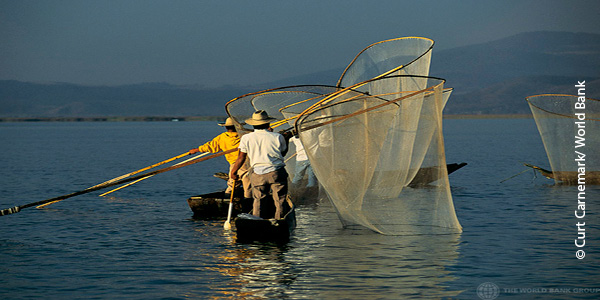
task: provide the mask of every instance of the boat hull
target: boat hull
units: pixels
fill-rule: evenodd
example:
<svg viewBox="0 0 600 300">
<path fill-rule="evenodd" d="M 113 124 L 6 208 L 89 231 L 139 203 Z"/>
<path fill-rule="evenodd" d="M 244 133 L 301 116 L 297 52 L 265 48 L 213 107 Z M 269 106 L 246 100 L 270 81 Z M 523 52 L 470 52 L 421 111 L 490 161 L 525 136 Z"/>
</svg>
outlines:
<svg viewBox="0 0 600 300">
<path fill-rule="evenodd" d="M 290 237 L 296 226 L 295 208 L 293 204 L 288 198 L 285 202 L 286 210 L 287 212 L 282 219 L 277 220 L 273 219 L 266 219 L 254 216 L 250 214 L 244 213 L 238 215 L 235 220 L 235 224 L 237 236 L 237 242 L 245 243 L 252 242 L 285 242 L 289 241 Z"/>
<path fill-rule="evenodd" d="M 439 179 L 439 167 L 426 167 L 420 169 L 415 176 L 411 182 L 408 186 L 413 187 L 420 187 L 425 186 Z M 467 165 L 467 163 L 454 163 L 446 165 L 447 170 L 447 174 L 449 175 L 459 169 Z"/>
<path fill-rule="evenodd" d="M 194 196 L 187 199 L 188 205 L 194 214 L 194 218 L 217 219 L 226 219 L 228 214 L 230 195 L 225 193 L 224 191 L 220 191 L 211 193 Z M 252 209 L 252 199 L 243 199 L 243 192 L 238 193 L 236 192 L 234 196 L 232 214 L 234 216 L 238 214 Z"/>
<path fill-rule="evenodd" d="M 588 171 L 584 173 L 580 173 L 572 171 L 552 171 L 533 165 L 525 163 L 524 165 L 538 171 L 545 177 L 549 179 L 554 179 L 558 184 L 567 185 L 576 185 L 580 184 L 593 185 L 600 185 L 600 171 Z"/>
</svg>

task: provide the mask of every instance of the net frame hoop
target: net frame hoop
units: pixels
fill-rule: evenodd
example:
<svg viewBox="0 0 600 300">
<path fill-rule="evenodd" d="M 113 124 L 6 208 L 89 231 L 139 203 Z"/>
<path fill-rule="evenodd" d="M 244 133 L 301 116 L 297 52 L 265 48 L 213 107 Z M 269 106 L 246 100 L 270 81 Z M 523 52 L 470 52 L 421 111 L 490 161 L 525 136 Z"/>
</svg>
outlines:
<svg viewBox="0 0 600 300">
<path fill-rule="evenodd" d="M 353 85 L 352 87 L 346 88 L 339 90 L 326 94 L 322 94 L 317 97 L 315 97 L 304 100 L 282 107 L 279 111 L 280 113 L 284 110 L 305 102 L 311 100 L 321 97 L 325 97 L 323 99 L 312 105 L 296 115 L 289 118 L 285 118 L 285 119 L 274 122 L 272 127 L 277 127 L 282 125 L 301 116 L 305 111 L 317 109 L 317 106 L 324 106 L 323 103 L 326 100 L 330 100 L 332 95 L 336 95 L 342 92 L 352 91 L 361 94 L 354 97 L 363 96 L 371 96 L 363 92 L 352 89 Z M 389 101 L 384 99 L 382 100 Z M 330 86 L 328 87 L 334 87 Z"/>
<path fill-rule="evenodd" d="M 254 104 L 255 100 L 260 96 L 270 94 L 277 94 L 296 93 L 301 93 L 312 94 L 321 96 L 324 94 L 319 94 L 315 92 L 299 91 L 290 90 L 287 90 L 283 91 L 271 91 L 254 95 L 253 97 L 252 95 L 250 102 L 252 106 L 256 108 Z M 288 105 L 288 106 L 293 105 L 300 103 L 316 98 L 317 97 L 312 97 L 314 98 L 311 98 L 299 101 L 299 102 Z M 277 110 L 281 112 L 281 109 Z"/>
<path fill-rule="evenodd" d="M 289 90 L 281 91 L 277 90 L 275 91 L 267 91 L 263 93 L 258 93 L 251 97 L 250 103 L 253 108 L 256 109 L 254 102 L 256 98 L 262 95 L 273 94 L 297 93 L 301 93 L 312 94 L 317 96 L 310 98 L 293 103 L 285 106 L 277 111 L 281 112 L 285 108 L 300 104 L 314 99 L 328 95 L 329 94 L 321 94 L 314 92 L 305 91 L 297 90 Z M 285 118 L 271 123 L 271 128 L 275 128 L 284 124 L 296 117 L 292 117 L 290 118 Z M 289 87 L 283 87 L 280 89 L 284 89 Z M 309 86 L 315 86 L 314 84 Z M 293 87 L 295 86 L 290 86 Z"/>
<path fill-rule="evenodd" d="M 400 106 L 397 102 L 396 99 L 392 100 L 383 99 L 379 97 L 368 96 L 364 95 L 357 95 L 357 96 L 333 103 L 317 108 L 313 109 L 311 112 L 319 111 L 317 110 L 321 109 L 330 108 L 336 106 L 351 102 L 364 100 L 371 99 L 381 100 L 383 104 L 394 104 Z M 336 116 L 332 115 L 331 117 L 334 117 L 340 121 L 343 121 L 351 117 L 348 113 L 345 115 L 338 115 Z M 314 128 L 310 126 L 303 129 L 305 130 L 309 130 Z M 384 105 L 377 107 L 372 107 L 373 109 L 377 109 L 383 107 Z M 330 117 L 324 117 L 320 119 L 326 119 Z M 325 124 L 318 124 L 324 126 L 330 123 Z M 395 93 L 389 93 L 385 95 L 394 94 Z M 360 114 L 359 111 L 356 115 Z M 386 103 L 391 102 L 393 103 Z M 311 121 L 317 121 L 316 120 Z"/>
<path fill-rule="evenodd" d="M 331 94 L 336 92 L 331 92 L 333 93 L 324 94 L 311 98 L 287 105 L 279 109 L 278 111 L 283 114 L 283 111 L 297 105 L 316 99 L 320 97 L 327 97 Z M 272 124 L 276 127 L 282 125 L 292 120 L 297 118 L 302 112 L 298 113 L 297 114 L 297 115 L 275 122 Z"/>
<path fill-rule="evenodd" d="M 575 116 L 571 115 L 567 115 L 554 112 L 548 110 L 540 107 L 536 105 L 530 101 L 530 98 L 545 97 L 551 96 L 558 97 L 581 97 L 576 95 L 562 94 L 538 94 L 540 95 L 535 95 L 529 96 L 525 98 L 529 105 L 530 105 L 542 111 L 550 114 L 559 116 L 573 119 L 577 119 Z M 597 101 L 595 102 L 600 102 L 600 100 L 592 98 L 587 98 L 587 97 L 584 99 L 588 100 Z M 600 121 L 600 119 L 592 118 L 586 118 L 586 120 L 599 121 Z"/>
<path fill-rule="evenodd" d="M 315 97 L 307 99 L 294 103 L 287 105 L 279 109 L 279 112 L 283 112 L 283 111 L 296 105 L 298 105 L 306 102 L 317 98 L 323 96 L 327 96 L 332 93 L 328 93 L 330 94 L 322 94 L 317 97 Z M 334 93 L 336 92 L 331 92 Z"/>
<path fill-rule="evenodd" d="M 431 79 L 442 80 L 445 84 L 445 79 L 430 76 L 418 75 L 408 75 L 410 74 L 402 75 L 390 75 L 390 73 L 395 71 L 390 71 L 373 78 L 354 84 L 348 87 L 337 87 L 339 90 L 326 95 L 323 99 L 306 109 L 303 113 L 314 109 L 318 106 L 323 106 L 337 97 L 346 93 L 349 91 L 361 92 L 356 89 L 361 87 L 375 80 L 386 78 L 395 78 L 399 77 L 408 78 L 427 78 Z M 403 67 L 401 66 L 394 70 Z"/>
<path fill-rule="evenodd" d="M 391 39 L 380 41 L 370 45 L 357 54 L 348 66 L 347 66 L 338 80 L 336 87 L 341 88 L 341 82 L 344 76 L 348 70 L 354 63 L 358 58 L 359 56 L 369 49 L 379 44 L 394 41 L 409 39 L 415 39 L 426 40 L 431 42 L 429 48 L 420 55 L 405 65 L 401 65 L 373 78 L 377 78 L 384 77 L 405 67 L 413 63 L 430 52 L 431 52 L 435 44 L 435 41 L 431 39 L 423 37 L 410 36 L 408 37 L 404 37 Z"/>
<path fill-rule="evenodd" d="M 319 87 L 334 88 L 338 87 L 327 85 L 293 85 L 291 86 L 287 86 L 268 89 L 263 90 L 249 93 L 236 97 L 228 101 L 225 105 L 225 109 L 228 116 L 232 118 L 236 122 L 237 122 L 236 118 L 231 114 L 230 109 L 230 105 L 235 102 L 247 97 L 256 96 L 260 94 L 264 94 L 279 91 L 285 89 L 293 88 L 312 87 Z M 252 104 L 253 100 L 251 98 L 250 104 L 254 107 Z M 298 92 L 303 92 L 301 91 L 295 91 Z M 322 95 L 327 95 L 326 93 Z"/>
<path fill-rule="evenodd" d="M 396 99 L 387 101 L 369 108 L 357 111 L 322 123 L 310 126 L 302 129 L 305 130 L 309 130 L 330 124 L 358 115 L 380 108 L 387 105 L 394 104 L 405 99 L 418 95 L 422 93 L 426 93 L 432 91 L 439 86 L 445 84 L 446 80 L 441 78 L 428 76 L 408 75 L 395 75 L 382 78 L 375 78 L 365 81 L 359 84 L 366 84 L 370 82 L 382 79 L 409 77 L 423 78 L 430 79 L 439 80 L 440 82 L 433 85 L 425 89 L 414 92 Z M 328 107 L 329 106 L 323 106 L 320 108 L 309 108 L 299 115 L 296 120 L 294 126 L 296 132 L 300 132 L 300 123 L 304 121 L 310 114 L 320 109 Z M 335 105 L 335 103 L 330 105 Z M 370 96 L 374 97 L 375 95 Z M 443 87 L 442 92 L 443 94 Z"/>
</svg>

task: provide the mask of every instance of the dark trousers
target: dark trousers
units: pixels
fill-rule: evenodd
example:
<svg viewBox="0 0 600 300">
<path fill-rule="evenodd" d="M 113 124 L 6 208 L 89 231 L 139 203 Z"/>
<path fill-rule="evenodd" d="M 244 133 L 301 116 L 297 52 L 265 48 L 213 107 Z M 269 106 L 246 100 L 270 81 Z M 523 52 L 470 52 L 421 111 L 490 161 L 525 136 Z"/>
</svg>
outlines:
<svg viewBox="0 0 600 300">
<path fill-rule="evenodd" d="M 262 200 L 268 197 L 271 191 L 276 210 L 275 211 L 275 219 L 279 219 L 281 218 L 283 203 L 286 199 L 288 187 L 288 175 L 284 167 L 277 170 L 266 174 L 255 174 L 253 171 L 250 175 L 250 180 L 252 188 L 252 195 L 254 200 L 253 207 L 253 215 L 260 217 L 260 205 Z"/>
</svg>

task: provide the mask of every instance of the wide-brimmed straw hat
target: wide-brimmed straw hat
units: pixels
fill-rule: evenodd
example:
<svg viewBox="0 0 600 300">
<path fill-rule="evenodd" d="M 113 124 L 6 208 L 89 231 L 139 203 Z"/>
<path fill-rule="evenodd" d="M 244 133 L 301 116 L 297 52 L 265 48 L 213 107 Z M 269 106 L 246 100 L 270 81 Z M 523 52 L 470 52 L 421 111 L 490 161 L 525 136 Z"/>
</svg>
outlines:
<svg viewBox="0 0 600 300">
<path fill-rule="evenodd" d="M 252 118 L 247 119 L 245 122 L 250 125 L 261 125 L 270 123 L 272 121 L 276 120 L 276 118 L 273 118 L 268 115 L 266 111 L 262 110 L 260 110 L 253 113 Z"/>
<path fill-rule="evenodd" d="M 219 126 L 235 126 L 235 125 L 233 121 L 229 116 L 224 123 L 218 123 Z M 242 123 L 241 125 L 243 125 Z"/>
</svg>

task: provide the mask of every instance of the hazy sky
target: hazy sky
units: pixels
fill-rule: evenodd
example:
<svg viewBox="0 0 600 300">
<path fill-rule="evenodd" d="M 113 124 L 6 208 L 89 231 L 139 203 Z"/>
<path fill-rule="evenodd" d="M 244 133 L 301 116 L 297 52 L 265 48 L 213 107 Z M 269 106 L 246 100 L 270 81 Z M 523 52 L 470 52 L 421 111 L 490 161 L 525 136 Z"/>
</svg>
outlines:
<svg viewBox="0 0 600 300">
<path fill-rule="evenodd" d="M 444 49 L 498 39 L 522 32 L 543 30 L 600 33 L 600 1 L 512 0 L 483 1 L 479 0 L 414 0 L 410 1 L 302 0 L 241 0 L 237 1 L 125 0 L 120 1 L 56 0 L 39 1 L 21 0 L 0 0 L 0 80 L 8 79 L 39 82 L 65 82 L 90 85 L 114 85 L 147 82 L 167 82 L 173 84 L 194 84 L 210 86 L 229 84 L 240 85 L 265 82 L 315 72 L 345 67 L 359 51 L 373 43 L 386 39 L 408 36 L 421 36 L 435 39 L 435 50 Z"/>
</svg>

